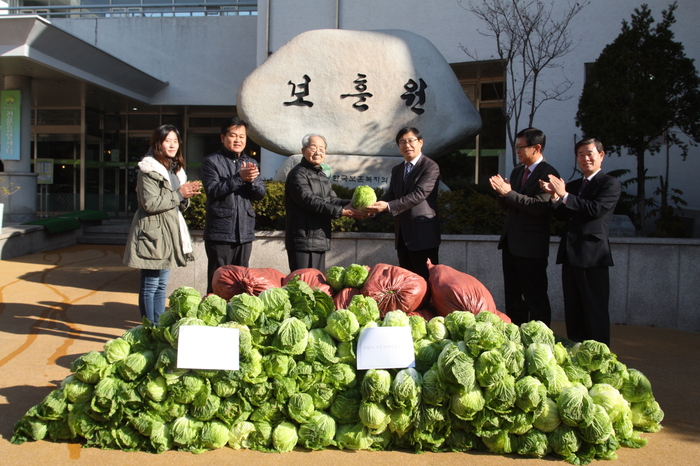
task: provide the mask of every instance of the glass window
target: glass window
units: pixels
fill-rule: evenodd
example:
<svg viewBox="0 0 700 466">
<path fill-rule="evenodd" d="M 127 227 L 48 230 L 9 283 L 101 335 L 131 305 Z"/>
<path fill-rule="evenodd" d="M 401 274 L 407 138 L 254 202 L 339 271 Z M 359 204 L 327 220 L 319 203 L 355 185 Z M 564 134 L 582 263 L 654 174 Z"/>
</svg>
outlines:
<svg viewBox="0 0 700 466">
<path fill-rule="evenodd" d="M 499 101 L 503 99 L 504 89 L 504 82 L 491 81 L 489 82 L 481 82 L 481 101 Z"/>
<path fill-rule="evenodd" d="M 503 75 L 504 71 L 503 67 L 498 61 L 485 61 L 451 64 L 452 68 L 459 80 L 465 93 L 480 113 L 482 120 L 482 128 L 478 136 L 457 150 L 443 156 L 437 155 L 436 160 L 440 166 L 442 178 L 446 185 L 452 189 L 462 189 L 471 184 L 488 185 L 488 179 L 498 172 L 500 157 L 505 153 L 506 139 L 506 126 L 501 115 L 501 102 L 504 91 Z"/>
<path fill-rule="evenodd" d="M 160 116 L 157 114 L 129 114 L 128 118 L 129 126 L 129 131 L 140 130 L 148 130 L 152 131 L 156 129 L 160 124 Z"/>
</svg>

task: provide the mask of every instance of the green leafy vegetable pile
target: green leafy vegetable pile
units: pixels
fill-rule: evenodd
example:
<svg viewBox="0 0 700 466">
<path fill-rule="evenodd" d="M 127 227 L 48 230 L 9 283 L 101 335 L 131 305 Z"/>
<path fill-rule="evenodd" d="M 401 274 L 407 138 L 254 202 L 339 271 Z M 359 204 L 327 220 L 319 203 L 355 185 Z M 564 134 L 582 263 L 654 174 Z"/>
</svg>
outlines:
<svg viewBox="0 0 700 466">
<path fill-rule="evenodd" d="M 595 459 L 613 459 L 621 445 L 637 448 L 647 443 L 638 433 L 659 431 L 663 413 L 654 399 L 649 381 L 641 372 L 625 366 L 605 345 L 590 340 L 566 348 L 543 323 L 535 321 L 516 327 L 485 311 L 477 315 L 460 311 L 426 321 L 422 317 L 392 310 L 380 321 L 376 301 L 358 294 L 346 309 L 334 310 L 332 298 L 295 278 L 282 288 L 267 289 L 258 296 L 236 295 L 228 302 L 212 294 L 202 300 L 196 289 L 181 287 L 170 296 L 170 308 L 155 327 L 147 321 L 104 345 L 104 351 L 84 354 L 73 362 L 70 376 L 15 424 L 13 444 L 31 440 L 80 441 L 86 446 L 133 451 L 161 452 L 173 449 L 199 452 L 224 447 L 284 452 L 300 447 L 312 450 L 334 447 L 353 450 L 410 449 L 416 451 L 486 451 L 540 457 L 551 454 L 574 464 L 586 464 Z M 178 331 L 183 325 L 221 326 L 240 329 L 240 371 L 188 370 L 176 368 Z M 356 371 L 356 344 L 362 327 L 410 326 L 417 355 L 414 369 Z"/>
</svg>

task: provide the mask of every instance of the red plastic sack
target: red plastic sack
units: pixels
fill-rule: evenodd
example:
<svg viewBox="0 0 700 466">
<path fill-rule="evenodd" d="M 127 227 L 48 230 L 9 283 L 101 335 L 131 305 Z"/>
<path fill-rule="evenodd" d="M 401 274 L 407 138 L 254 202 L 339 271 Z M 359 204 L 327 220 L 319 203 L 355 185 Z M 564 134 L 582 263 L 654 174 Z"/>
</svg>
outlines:
<svg viewBox="0 0 700 466">
<path fill-rule="evenodd" d="M 219 267 L 213 275 L 212 284 L 213 292 L 227 301 L 239 294 L 245 293 L 256 296 L 266 289 L 273 288 L 277 288 L 282 286 L 283 273 L 273 268 L 250 268 L 232 265 Z"/>
<path fill-rule="evenodd" d="M 430 321 L 432 318 L 437 316 L 434 309 L 426 307 L 422 307 L 414 311 L 407 313 L 408 316 L 417 315 L 423 317 L 426 322 Z"/>
<path fill-rule="evenodd" d="M 324 273 L 317 269 L 313 268 L 306 268 L 302 269 L 299 269 L 292 272 L 282 279 L 282 286 L 284 286 L 296 276 L 298 275 L 300 279 L 309 285 L 313 291 L 313 289 L 317 288 L 332 297 L 333 297 L 334 291 L 331 286 L 327 282 Z"/>
<path fill-rule="evenodd" d="M 349 287 L 345 287 L 336 293 L 333 297 L 334 302 L 336 309 L 347 309 L 354 295 L 362 294 L 359 288 Z"/>
<path fill-rule="evenodd" d="M 433 265 L 428 259 L 429 283 L 433 304 L 438 315 L 446 316 L 453 311 L 457 310 L 470 312 L 476 315 L 483 310 L 487 310 L 497 315 L 503 320 L 510 323 L 510 317 L 496 310 L 496 305 L 490 292 L 479 280 L 472 276 L 445 265 Z"/>
<path fill-rule="evenodd" d="M 378 304 L 381 318 L 388 312 L 395 310 L 401 310 L 408 313 L 419 308 L 428 294 L 427 283 L 424 278 L 415 273 L 397 266 L 380 263 L 371 268 L 367 279 L 361 290 L 362 294 L 373 298 Z"/>
</svg>

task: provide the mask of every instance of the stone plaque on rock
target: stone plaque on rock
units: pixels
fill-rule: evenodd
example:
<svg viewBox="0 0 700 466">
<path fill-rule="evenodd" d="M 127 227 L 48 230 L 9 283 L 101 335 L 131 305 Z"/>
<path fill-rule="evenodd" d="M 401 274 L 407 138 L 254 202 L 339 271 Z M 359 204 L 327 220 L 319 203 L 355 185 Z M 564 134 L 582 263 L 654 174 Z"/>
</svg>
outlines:
<svg viewBox="0 0 700 466">
<path fill-rule="evenodd" d="M 425 142 L 423 150 L 426 154 L 436 154 L 475 135 L 481 129 L 481 117 L 463 91 L 453 71 L 436 47 L 422 36 L 403 30 L 369 31 L 337 30 L 313 30 L 298 35 L 274 53 L 245 79 L 238 90 L 237 107 L 239 115 L 248 122 L 250 137 L 266 149 L 284 155 L 299 154 L 301 138 L 307 133 L 318 133 L 326 136 L 331 154 L 365 156 L 372 155 L 401 156 L 394 139 L 399 128 L 413 125 L 422 132 Z"/>
</svg>

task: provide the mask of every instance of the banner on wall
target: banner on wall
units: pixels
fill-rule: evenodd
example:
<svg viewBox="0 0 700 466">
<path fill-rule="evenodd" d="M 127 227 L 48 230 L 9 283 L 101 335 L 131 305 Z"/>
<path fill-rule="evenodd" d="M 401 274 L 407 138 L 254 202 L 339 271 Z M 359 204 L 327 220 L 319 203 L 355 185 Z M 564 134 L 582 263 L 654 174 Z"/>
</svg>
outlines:
<svg viewBox="0 0 700 466">
<path fill-rule="evenodd" d="M 21 133 L 20 129 L 21 113 L 21 91 L 17 90 L 5 90 L 0 92 L 0 159 L 5 160 L 20 160 L 20 137 Z"/>
</svg>

